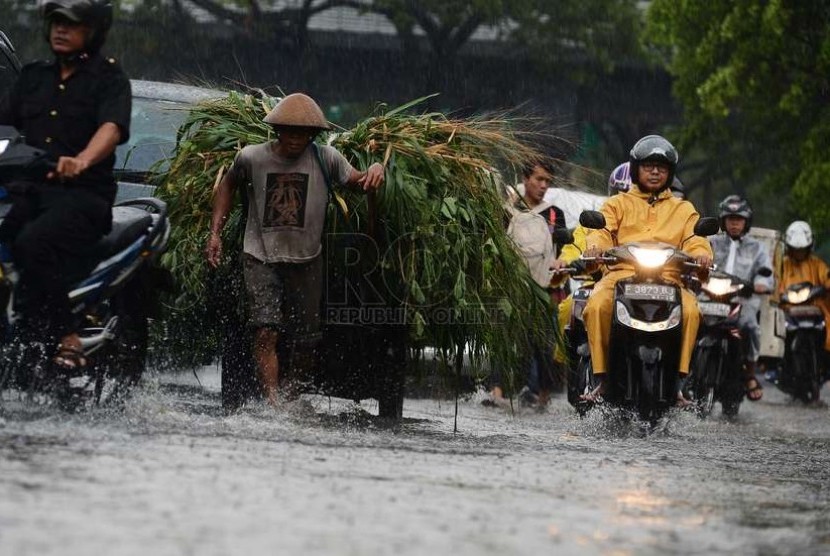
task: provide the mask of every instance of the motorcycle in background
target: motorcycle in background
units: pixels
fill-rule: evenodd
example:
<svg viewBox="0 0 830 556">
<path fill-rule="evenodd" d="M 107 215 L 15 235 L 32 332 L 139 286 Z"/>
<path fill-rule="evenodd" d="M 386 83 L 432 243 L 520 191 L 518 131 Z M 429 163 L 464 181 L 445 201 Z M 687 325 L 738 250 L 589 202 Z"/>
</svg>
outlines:
<svg viewBox="0 0 830 556">
<path fill-rule="evenodd" d="M 776 384 L 782 391 L 806 403 L 818 402 L 820 396 L 822 367 L 821 360 L 825 338 L 826 323 L 822 310 L 811 302 L 827 294 L 824 287 L 806 282 L 802 282 L 788 287 L 781 297 L 780 302 L 784 314 L 786 331 L 784 360 Z"/>
<path fill-rule="evenodd" d="M 583 280 L 583 284 L 574 289 L 571 295 L 572 303 L 568 320 L 564 327 L 564 354 L 566 374 L 567 400 L 583 416 L 588 407 L 581 397 L 591 391 L 589 387 L 591 379 L 589 362 L 590 358 L 587 335 L 583 318 L 583 311 L 595 283 L 593 277 L 585 275 L 584 264 L 580 261 L 575 261 L 566 267 L 553 272 L 553 275 L 566 274 L 577 280 Z"/>
<path fill-rule="evenodd" d="M 744 341 L 739 322 L 743 306 L 739 297 L 751 295 L 754 290 L 753 284 L 726 272 L 712 271 L 705 282 L 701 283 L 701 293 L 698 297 L 701 316 L 701 322 L 685 393 L 693 403 L 701 418 L 710 415 L 716 402 L 720 402 L 724 416 L 732 417 L 736 416 L 744 396 L 744 376 L 742 370 L 744 359 Z M 757 273 L 765 278 L 772 275 L 771 269 L 761 268 Z"/>
<path fill-rule="evenodd" d="M 114 207 L 112 229 L 96 246 L 101 260 L 91 273 L 70 291 L 69 296 L 73 313 L 83 317 L 79 333 L 87 366 L 49 377 L 42 362 L 48 348 L 36 349 L 11 343 L 18 318 L 15 306 L 15 291 L 20 279 L 8 248 L 0 245 L 0 345 L 3 349 L 0 364 L 0 389 L 13 388 L 30 393 L 51 393 L 65 406 L 74 407 L 88 400 L 99 402 L 107 384 L 111 383 L 109 395 L 139 381 L 144 368 L 147 346 L 149 297 L 152 293 L 148 277 L 153 272 L 151 267 L 165 250 L 170 232 L 165 202 L 154 198 L 144 198 L 121 202 Z M 22 178 L 41 179 L 55 166 L 45 151 L 26 145 L 18 131 L 12 127 L 0 126 L 0 222 L 8 213 L 12 204 L 5 185 Z"/>
</svg>

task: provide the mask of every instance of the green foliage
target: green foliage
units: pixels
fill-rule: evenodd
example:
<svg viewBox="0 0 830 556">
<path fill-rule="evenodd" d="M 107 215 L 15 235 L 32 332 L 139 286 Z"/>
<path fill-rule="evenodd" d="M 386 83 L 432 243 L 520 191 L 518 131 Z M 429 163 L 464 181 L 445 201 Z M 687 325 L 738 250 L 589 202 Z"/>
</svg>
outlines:
<svg viewBox="0 0 830 556">
<path fill-rule="evenodd" d="M 536 285 L 506 234 L 507 212 L 493 166 L 515 167 L 537 155 L 512 128 L 512 122 L 500 118 L 450 119 L 439 113 L 408 115 L 409 105 L 365 119 L 351 129 L 325 138 L 360 169 L 374 162 L 386 163 L 385 185 L 376 193 L 376 213 L 370 205 L 370 197 L 358 191 L 341 191 L 337 201 L 346 207 L 347 216 L 330 209 L 329 232 L 355 231 L 373 238 L 378 260 L 368 257 L 380 270 L 371 277 L 374 289 L 382 292 L 386 305 L 404 309 L 412 338 L 419 344 L 437 347 L 445 361 L 458 361 L 466 346 L 478 358 L 486 356 L 503 371 L 509 384 L 531 340 L 542 342 L 544 329 L 550 327 L 547 294 Z M 215 274 L 207 270 L 202 253 L 208 236 L 212 190 L 243 145 L 267 141 L 269 128 L 260 121 L 272 105 L 272 100 L 231 93 L 227 99 L 198 106 L 181 129 L 175 158 L 160 182 L 160 195 L 167 200 L 174 232 L 162 263 L 172 271 L 181 287 L 168 320 L 168 334 L 185 335 L 183 360 L 195 360 L 217 343 L 222 327 L 221 311 L 211 316 L 209 307 L 219 304 L 234 312 L 240 304 L 231 300 L 239 292 L 228 288 L 238 271 L 235 258 L 241 247 L 241 210 L 234 211 L 223 235 L 227 260 Z M 343 276 L 347 270 L 331 267 L 328 276 Z M 344 264 L 336 256 L 333 264 Z"/>
<path fill-rule="evenodd" d="M 699 146 L 710 161 L 718 161 L 732 182 L 745 186 L 757 183 L 760 192 L 786 197 L 792 187 L 796 209 L 821 229 L 830 224 L 827 211 L 815 199 L 825 199 L 830 191 L 830 181 L 821 178 L 824 163 L 818 153 L 827 150 L 830 115 L 826 108 L 830 99 L 830 4 L 821 0 L 795 0 L 710 2 L 703 0 L 656 0 L 651 4 L 645 36 L 663 58 L 676 78 L 674 91 L 686 110 L 684 144 Z"/>
<path fill-rule="evenodd" d="M 637 38 L 638 31 L 642 24 L 640 11 L 635 0 L 565 0 L 554 2 L 547 0 L 513 0 L 510 15 L 517 24 L 511 36 L 529 51 L 533 60 L 540 64 L 544 69 L 561 69 L 561 65 L 566 64 L 575 77 L 584 79 L 596 74 L 597 66 L 608 72 L 616 65 L 642 58 Z"/>
</svg>

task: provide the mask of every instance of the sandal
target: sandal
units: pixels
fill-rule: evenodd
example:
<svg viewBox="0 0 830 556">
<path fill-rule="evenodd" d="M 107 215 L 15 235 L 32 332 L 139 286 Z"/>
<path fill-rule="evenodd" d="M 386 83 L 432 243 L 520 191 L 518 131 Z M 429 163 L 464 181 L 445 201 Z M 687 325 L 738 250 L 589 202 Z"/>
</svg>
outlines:
<svg viewBox="0 0 830 556">
<path fill-rule="evenodd" d="M 746 396 L 748 400 L 753 402 L 761 400 L 763 396 L 763 388 L 761 384 L 756 377 L 751 377 L 746 380 L 745 386 L 745 390 Z"/>
<path fill-rule="evenodd" d="M 73 371 L 85 368 L 87 364 L 87 360 L 83 351 L 77 348 L 61 345 L 60 344 L 57 355 L 51 360 L 55 366 L 62 370 L 69 371 Z"/>
</svg>

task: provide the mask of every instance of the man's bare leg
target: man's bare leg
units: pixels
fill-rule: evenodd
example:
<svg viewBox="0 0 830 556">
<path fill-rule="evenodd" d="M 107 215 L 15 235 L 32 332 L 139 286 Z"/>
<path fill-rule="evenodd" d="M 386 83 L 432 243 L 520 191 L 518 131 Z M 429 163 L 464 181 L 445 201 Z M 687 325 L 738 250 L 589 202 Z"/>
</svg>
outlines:
<svg viewBox="0 0 830 556">
<path fill-rule="evenodd" d="M 267 402 L 271 405 L 275 405 L 277 401 L 277 396 L 279 373 L 279 363 L 276 349 L 278 336 L 278 332 L 267 328 L 261 328 L 256 331 L 254 342 L 254 356 L 257 366 L 259 379 L 261 388 Z"/>
</svg>

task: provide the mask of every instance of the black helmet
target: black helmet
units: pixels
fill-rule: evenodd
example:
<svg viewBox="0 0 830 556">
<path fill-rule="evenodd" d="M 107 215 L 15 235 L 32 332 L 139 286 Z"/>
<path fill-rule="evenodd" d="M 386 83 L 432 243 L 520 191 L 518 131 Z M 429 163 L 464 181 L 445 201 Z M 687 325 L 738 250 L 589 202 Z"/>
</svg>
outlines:
<svg viewBox="0 0 830 556">
<path fill-rule="evenodd" d="M 85 47 L 85 51 L 94 53 L 100 50 L 104 43 L 108 32 L 111 26 L 113 17 L 113 6 L 111 0 L 47 0 L 41 3 L 41 12 L 45 22 L 45 34 L 48 42 L 52 17 L 62 16 L 76 23 L 82 23 L 89 26 L 91 30 Z"/>
<path fill-rule="evenodd" d="M 667 140 L 663 137 L 658 135 L 648 135 L 637 141 L 630 151 L 630 172 L 632 183 L 639 185 L 639 167 L 642 162 L 649 161 L 657 161 L 666 163 L 669 167 L 669 173 L 665 187 L 668 187 L 673 182 L 679 158 L 678 153 L 674 146 Z"/>
<path fill-rule="evenodd" d="M 684 200 L 686 199 L 685 187 L 681 180 L 675 176 L 669 188 L 674 196 Z"/>
<path fill-rule="evenodd" d="M 736 216 L 744 218 L 746 222 L 742 235 L 745 235 L 751 228 L 753 212 L 751 206 L 747 200 L 738 195 L 733 194 L 726 197 L 719 205 L 719 217 L 721 229 L 725 231 L 724 220 L 727 216 Z"/>
</svg>

